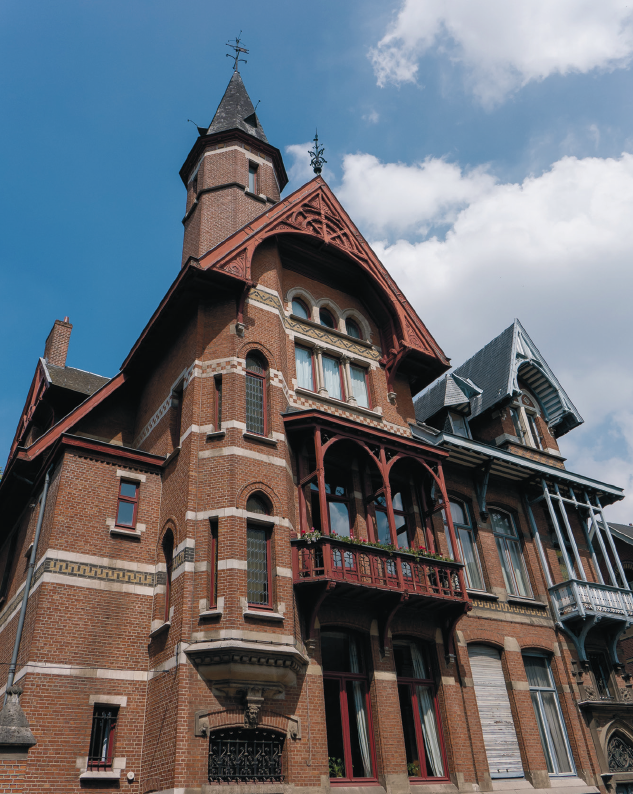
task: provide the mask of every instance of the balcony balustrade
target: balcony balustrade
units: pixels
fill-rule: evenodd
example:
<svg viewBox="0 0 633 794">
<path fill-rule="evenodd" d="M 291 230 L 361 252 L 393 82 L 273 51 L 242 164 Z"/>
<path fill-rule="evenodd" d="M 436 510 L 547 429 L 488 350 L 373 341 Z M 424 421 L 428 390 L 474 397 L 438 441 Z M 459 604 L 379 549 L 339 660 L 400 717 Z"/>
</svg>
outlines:
<svg viewBox="0 0 633 794">
<path fill-rule="evenodd" d="M 567 621 L 588 616 L 595 616 L 604 619 L 622 620 L 627 621 L 633 620 L 633 593 L 629 590 L 601 584 L 572 579 L 553 586 L 549 588 L 555 611 L 560 621 Z"/>
<path fill-rule="evenodd" d="M 353 544 L 322 535 L 319 539 L 308 541 L 301 538 L 293 541 L 293 573 L 295 585 L 330 581 L 349 586 L 344 589 L 349 593 L 351 588 L 361 588 L 376 595 L 381 591 L 454 601 L 469 600 L 462 586 L 461 563 L 416 556 L 405 551 L 391 551 L 369 546 Z"/>
</svg>

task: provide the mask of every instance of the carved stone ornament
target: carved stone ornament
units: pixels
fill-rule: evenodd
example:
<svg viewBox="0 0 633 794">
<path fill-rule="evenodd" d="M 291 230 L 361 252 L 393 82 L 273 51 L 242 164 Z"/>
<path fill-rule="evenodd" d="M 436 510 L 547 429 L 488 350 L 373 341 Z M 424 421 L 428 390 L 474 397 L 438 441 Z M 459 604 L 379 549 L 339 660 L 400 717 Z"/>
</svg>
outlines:
<svg viewBox="0 0 633 794">
<path fill-rule="evenodd" d="M 245 698 L 244 724 L 246 728 L 256 728 L 258 724 L 259 712 L 264 701 L 263 690 L 261 687 L 248 687 Z"/>
<path fill-rule="evenodd" d="M 633 693 L 630 687 L 622 687 L 619 689 L 620 697 L 621 701 L 628 703 L 633 703 Z"/>
<path fill-rule="evenodd" d="M 14 685 L 7 688 L 7 701 L 0 713 L 0 746 L 8 746 L 28 748 L 35 745 L 36 741 L 30 729 L 28 721 L 20 705 L 19 698 L 23 691 L 21 687 Z"/>
<path fill-rule="evenodd" d="M 633 771 L 633 747 L 616 734 L 609 740 L 607 750 L 608 762 L 609 770 L 616 773 L 621 772 L 629 772 Z"/>
</svg>

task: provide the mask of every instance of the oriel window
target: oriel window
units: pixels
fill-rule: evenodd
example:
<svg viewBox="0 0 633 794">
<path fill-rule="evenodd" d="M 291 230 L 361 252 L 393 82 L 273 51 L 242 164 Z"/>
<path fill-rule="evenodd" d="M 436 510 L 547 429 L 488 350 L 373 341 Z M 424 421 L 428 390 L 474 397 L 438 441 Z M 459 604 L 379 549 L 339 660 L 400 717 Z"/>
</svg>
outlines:
<svg viewBox="0 0 633 794">
<path fill-rule="evenodd" d="M 467 504 L 451 499 L 450 504 L 451 515 L 459 548 L 459 554 L 465 566 L 464 570 L 467 587 L 477 590 L 485 590 L 482 572 L 473 530 L 471 515 Z M 442 510 L 446 539 L 450 554 L 454 559 L 456 555 L 453 550 L 445 512 Z"/>
<path fill-rule="evenodd" d="M 440 717 L 436 696 L 436 688 L 426 649 L 412 641 L 395 641 L 394 646 L 394 657 L 397 675 L 398 691 L 407 758 L 407 767 L 409 778 L 446 778 L 446 765 Z"/>
<path fill-rule="evenodd" d="M 360 639 L 350 632 L 323 630 L 321 634 L 321 644 L 327 740 L 330 778 L 345 781 L 360 781 L 375 778 L 374 746 L 370 704 L 368 694 L 368 679 Z"/>
<path fill-rule="evenodd" d="M 109 705 L 95 705 L 93 712 L 92 727 L 88 760 L 88 769 L 105 771 L 112 768 L 113 753 L 118 711 L 118 707 Z"/>
<path fill-rule="evenodd" d="M 530 693 L 549 774 L 554 775 L 571 775 L 575 773 L 571 752 L 558 697 L 553 679 L 549 661 L 545 658 L 540 656 L 524 655 L 523 659 L 530 689 Z"/>
<path fill-rule="evenodd" d="M 248 432 L 264 435 L 266 431 L 266 378 L 268 369 L 267 362 L 258 352 L 250 352 L 246 358 L 246 427 Z"/>
<path fill-rule="evenodd" d="M 129 527 L 135 527 L 138 504 L 138 493 L 139 487 L 136 482 L 121 480 L 119 489 L 119 493 L 116 522 L 118 526 Z"/>
<path fill-rule="evenodd" d="M 514 519 L 508 512 L 497 510 L 490 510 L 490 518 L 500 559 L 505 584 L 508 594 L 531 598 L 532 593 L 528 578 L 519 538 Z"/>
</svg>

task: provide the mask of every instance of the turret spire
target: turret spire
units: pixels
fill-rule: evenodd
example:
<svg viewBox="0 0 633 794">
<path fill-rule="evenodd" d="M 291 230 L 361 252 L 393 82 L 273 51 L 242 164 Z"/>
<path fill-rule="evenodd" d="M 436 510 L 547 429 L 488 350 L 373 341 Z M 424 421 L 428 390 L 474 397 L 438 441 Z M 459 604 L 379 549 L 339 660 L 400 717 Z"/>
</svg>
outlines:
<svg viewBox="0 0 633 794">
<path fill-rule="evenodd" d="M 233 74 L 208 130 L 207 134 L 223 132 L 233 129 L 238 129 L 267 143 L 267 138 L 257 116 L 252 102 L 246 90 L 239 71 L 235 70 Z"/>
</svg>

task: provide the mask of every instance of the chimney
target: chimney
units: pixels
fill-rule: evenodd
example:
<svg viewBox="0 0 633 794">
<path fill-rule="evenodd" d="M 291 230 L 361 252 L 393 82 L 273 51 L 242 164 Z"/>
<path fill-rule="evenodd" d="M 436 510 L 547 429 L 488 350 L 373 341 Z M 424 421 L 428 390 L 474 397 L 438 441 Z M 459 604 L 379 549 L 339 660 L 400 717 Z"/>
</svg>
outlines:
<svg viewBox="0 0 633 794">
<path fill-rule="evenodd" d="M 56 320 L 51 331 L 48 336 L 45 346 L 44 357 L 47 363 L 59 367 L 65 367 L 72 327 L 73 327 L 66 315 L 63 321 Z"/>
</svg>

